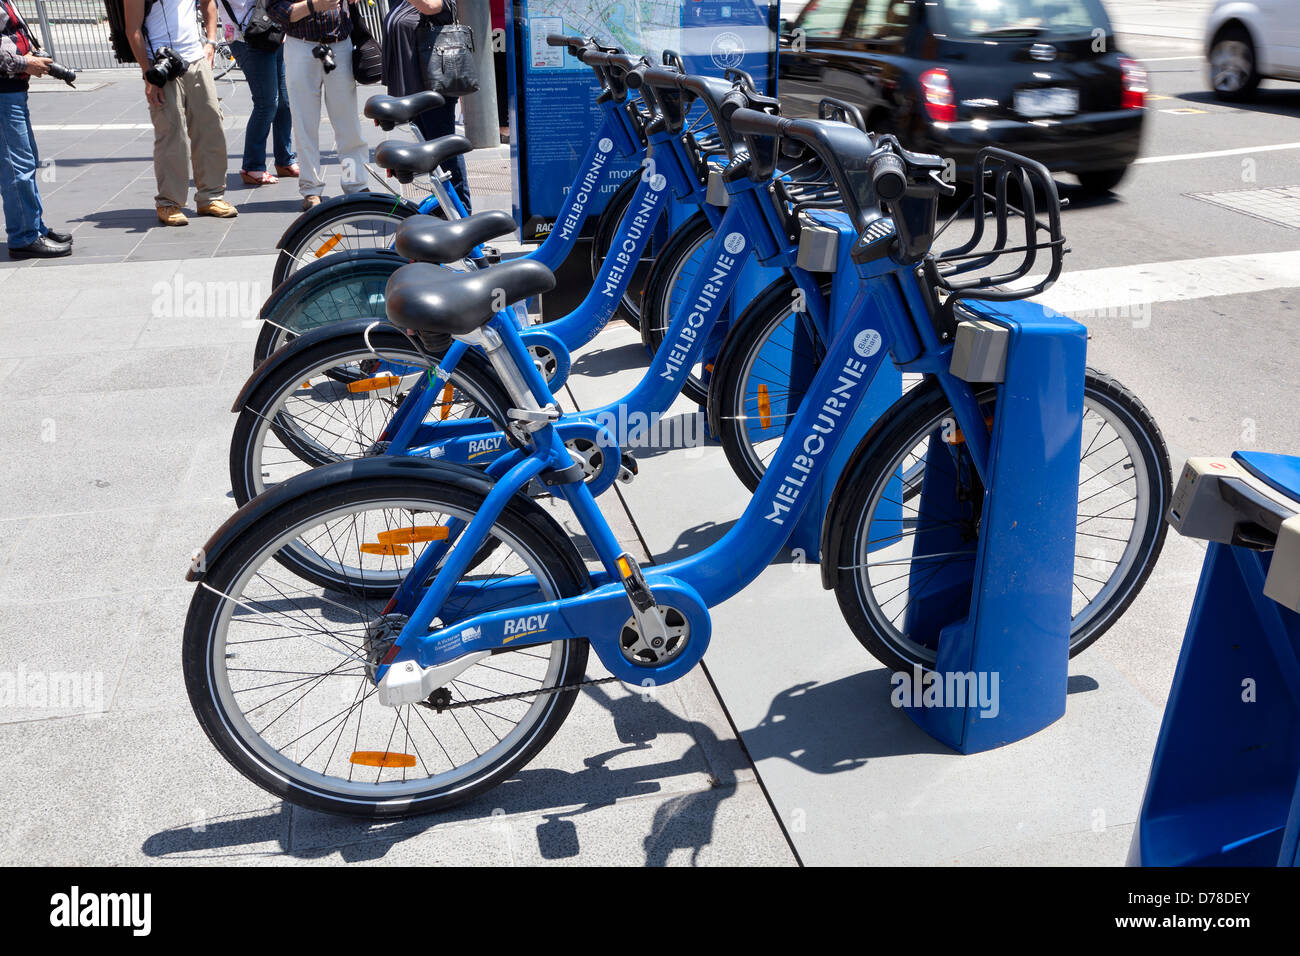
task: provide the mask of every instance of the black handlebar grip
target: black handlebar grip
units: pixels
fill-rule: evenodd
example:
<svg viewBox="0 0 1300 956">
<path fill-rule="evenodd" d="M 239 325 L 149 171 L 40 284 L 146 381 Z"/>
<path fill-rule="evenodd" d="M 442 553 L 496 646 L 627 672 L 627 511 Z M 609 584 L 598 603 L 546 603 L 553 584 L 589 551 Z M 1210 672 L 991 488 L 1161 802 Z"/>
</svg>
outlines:
<svg viewBox="0 0 1300 956">
<path fill-rule="evenodd" d="M 573 37 L 561 34 L 549 34 L 546 39 L 547 45 L 555 47 L 568 47 L 581 46 L 584 42 L 581 37 Z"/>
<path fill-rule="evenodd" d="M 729 123 L 733 131 L 741 135 L 782 136 L 790 123 L 789 119 L 746 108 L 740 108 L 730 112 Z"/>
<path fill-rule="evenodd" d="M 907 167 L 901 158 L 891 152 L 883 153 L 871 161 L 870 170 L 872 184 L 876 195 L 883 200 L 889 202 L 897 201 L 904 196 L 908 184 Z"/>
</svg>

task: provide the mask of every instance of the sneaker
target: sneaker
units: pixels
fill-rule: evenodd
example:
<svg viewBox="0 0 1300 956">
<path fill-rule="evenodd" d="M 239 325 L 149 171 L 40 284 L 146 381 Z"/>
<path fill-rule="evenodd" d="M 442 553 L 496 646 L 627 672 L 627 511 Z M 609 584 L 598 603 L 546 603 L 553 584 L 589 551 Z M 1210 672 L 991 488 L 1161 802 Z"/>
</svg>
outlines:
<svg viewBox="0 0 1300 956">
<path fill-rule="evenodd" d="M 302 206 L 303 211 L 309 210 L 321 204 L 321 197 L 318 195 L 310 195 L 303 197 Z"/>
<path fill-rule="evenodd" d="M 238 210 L 232 205 L 223 199 L 215 199 L 208 203 L 198 205 L 198 215 L 219 218 L 234 218 L 238 216 Z"/>
<path fill-rule="evenodd" d="M 157 208 L 157 215 L 160 222 L 166 226 L 183 226 L 188 224 L 188 219 L 180 207 L 176 206 L 161 206 Z"/>
<path fill-rule="evenodd" d="M 56 258 L 70 255 L 72 251 L 71 244 L 56 242 L 45 236 L 41 236 L 34 242 L 25 247 L 9 248 L 9 258 L 14 259 Z"/>
</svg>

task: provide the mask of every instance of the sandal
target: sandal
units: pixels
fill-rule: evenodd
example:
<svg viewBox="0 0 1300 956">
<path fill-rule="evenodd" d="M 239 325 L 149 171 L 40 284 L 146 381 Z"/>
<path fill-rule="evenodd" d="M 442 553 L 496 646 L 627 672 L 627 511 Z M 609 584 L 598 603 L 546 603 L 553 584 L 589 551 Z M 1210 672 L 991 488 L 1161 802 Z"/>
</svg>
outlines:
<svg viewBox="0 0 1300 956">
<path fill-rule="evenodd" d="M 300 176 L 300 167 L 296 162 L 287 166 L 276 165 L 276 173 L 280 176 L 288 178 L 296 178 Z"/>
<path fill-rule="evenodd" d="M 275 184 L 279 182 L 276 176 L 264 171 L 249 172 L 241 169 L 239 175 L 244 183 L 251 186 L 255 186 Z"/>
</svg>

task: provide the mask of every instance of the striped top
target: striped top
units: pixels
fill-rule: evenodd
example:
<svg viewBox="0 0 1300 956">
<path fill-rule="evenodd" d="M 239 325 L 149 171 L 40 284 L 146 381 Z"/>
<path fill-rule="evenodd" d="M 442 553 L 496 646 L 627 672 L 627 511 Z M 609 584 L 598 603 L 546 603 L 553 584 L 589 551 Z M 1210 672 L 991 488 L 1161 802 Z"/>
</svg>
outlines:
<svg viewBox="0 0 1300 956">
<path fill-rule="evenodd" d="M 330 11 L 321 11 L 295 22 L 290 22 L 290 12 L 294 0 L 271 0 L 267 7 L 268 13 L 284 29 L 287 36 L 314 43 L 335 43 L 351 37 L 352 23 L 347 0 L 343 0 L 337 9 Z"/>
</svg>

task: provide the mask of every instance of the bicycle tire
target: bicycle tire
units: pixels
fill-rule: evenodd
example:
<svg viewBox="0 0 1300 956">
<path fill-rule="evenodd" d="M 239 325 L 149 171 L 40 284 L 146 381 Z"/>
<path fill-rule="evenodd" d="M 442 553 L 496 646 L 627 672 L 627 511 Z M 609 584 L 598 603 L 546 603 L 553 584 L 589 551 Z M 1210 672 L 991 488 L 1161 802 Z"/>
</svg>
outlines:
<svg viewBox="0 0 1300 956">
<path fill-rule="evenodd" d="M 361 430 L 380 419 L 361 410 L 354 415 L 333 415 L 325 421 L 351 454 L 309 440 L 307 425 L 284 408 L 290 396 L 299 390 L 308 376 L 319 377 L 323 368 L 338 369 L 372 357 L 369 344 L 396 363 L 425 367 L 428 363 L 400 331 L 380 324 L 371 330 L 368 345 L 362 336 L 342 335 L 317 342 L 306 338 L 287 344 L 283 362 L 251 393 L 240 409 L 230 445 L 229 466 L 233 496 L 240 507 L 267 489 L 265 480 L 271 467 L 282 473 L 295 467 L 289 460 L 268 465 L 265 445 L 272 435 L 288 452 L 308 469 L 350 458 L 365 457 L 377 436 Z M 458 363 L 451 380 L 457 394 L 471 403 L 466 412 L 471 417 L 487 417 L 502 426 L 512 402 L 484 356 L 469 350 Z M 342 397 L 343 384 L 327 382 L 329 394 L 322 396 L 322 403 L 338 394 L 339 400 L 354 404 L 360 401 L 377 401 L 394 410 L 395 406 L 383 399 Z M 350 423 L 355 423 L 355 435 L 346 434 Z M 392 413 L 382 415 L 385 422 Z"/>
<path fill-rule="evenodd" d="M 881 623 L 882 604 L 864 592 L 864 576 L 869 578 L 870 563 L 861 558 L 888 537 L 876 521 L 896 520 L 878 516 L 872 501 L 879 502 L 908 450 L 935 433 L 940 423 L 953 421 L 951 405 L 936 380 L 915 388 L 872 426 L 841 474 L 831 500 L 823 536 L 824 585 L 833 586 L 842 613 L 858 641 L 884 665 L 898 671 L 933 668 L 933 635 L 914 635 L 915 640 L 885 630 Z M 1111 591 L 1096 609 L 1091 601 L 1073 613 L 1069 652 L 1072 657 L 1091 645 L 1115 623 L 1140 592 L 1162 550 L 1168 526 L 1163 521 L 1172 491 L 1167 449 L 1159 428 L 1137 397 L 1112 377 L 1089 369 L 1084 401 L 1124 420 L 1141 461 L 1133 466 L 1135 487 L 1145 481 L 1148 499 L 1144 506 L 1136 506 L 1133 527 L 1138 533 L 1129 537 L 1122 556 L 1133 555 L 1113 589 L 1107 579 L 1092 601 Z M 977 394 L 986 408 L 995 400 L 996 389 L 988 386 Z M 892 576 L 901 562 L 888 560 Z M 1081 478 L 1080 491 L 1095 477 Z M 1080 555 L 1076 549 L 1076 588 Z M 1091 517 L 1079 521 L 1077 527 L 1089 523 Z M 913 540 L 918 531 L 909 525 Z"/>
<path fill-rule="evenodd" d="M 328 774 L 332 752 L 320 772 L 303 767 L 317 748 L 295 763 L 307 744 L 289 756 L 277 752 L 269 725 L 258 732 L 240 709 L 226 643 L 244 582 L 253 582 L 259 557 L 269 566 L 277 541 L 340 509 L 391 506 L 472 517 L 485 501 L 488 483 L 466 482 L 458 470 L 431 466 L 422 476 L 377 477 L 333 483 L 307 497 L 266 509 L 211 565 L 191 600 L 183 638 L 182 661 L 188 695 L 199 724 L 218 751 L 234 768 L 259 787 L 298 806 L 329 813 L 374 819 L 407 817 L 438 811 L 465 801 L 502 782 L 530 760 L 548 743 L 571 711 L 578 689 L 533 694 L 515 732 L 502 737 L 458 777 L 456 767 L 425 785 L 389 778 L 381 791 L 378 770 L 373 787 L 339 779 L 330 784 Z M 532 567 L 545 598 L 574 597 L 590 587 L 585 567 L 573 543 L 550 515 L 524 496 L 512 498 L 491 531 Z M 583 680 L 589 649 L 586 641 L 564 641 L 540 646 L 549 652 L 539 687 L 567 686 Z M 408 744 L 421 726 L 434 735 L 433 723 L 449 730 L 459 711 L 438 714 L 404 705 Z M 382 732 L 360 739 L 365 706 L 357 716 L 357 740 L 390 749 Z M 340 676 L 360 694 L 374 682 L 364 673 Z M 479 720 L 502 719 L 501 713 L 472 707 Z M 402 743 L 399 715 L 386 739 Z M 303 714 L 312 685 L 291 705 Z M 452 679 L 447 686 L 472 699 L 482 695 L 464 690 Z M 335 594 L 322 602 L 338 607 L 349 597 Z M 372 724 L 390 709 L 374 704 Z M 240 651 L 276 646 L 264 639 Z M 468 674 L 478 675 L 492 672 L 477 663 Z M 497 665 L 520 651 L 492 656 Z M 301 615 L 308 598 L 298 598 L 295 613 Z M 250 666 L 241 653 L 237 670 Z M 342 727 L 357 709 L 355 702 Z M 285 632 L 293 640 L 294 627 Z"/>
<path fill-rule="evenodd" d="M 385 198 L 367 194 L 355 197 L 343 196 L 303 213 L 288 229 L 281 241 L 273 275 L 273 288 L 277 288 L 294 272 L 304 264 L 318 260 L 335 251 L 342 252 L 343 241 L 331 245 L 329 240 L 307 249 L 313 238 L 339 223 L 363 216 L 363 221 L 391 223 L 394 230 L 402 221 L 420 212 L 416 205 L 401 197 Z M 374 244 L 346 247 L 351 248 L 386 248 L 391 241 L 391 231 L 372 237 Z M 342 235 L 341 230 L 334 235 Z"/>
</svg>

